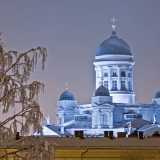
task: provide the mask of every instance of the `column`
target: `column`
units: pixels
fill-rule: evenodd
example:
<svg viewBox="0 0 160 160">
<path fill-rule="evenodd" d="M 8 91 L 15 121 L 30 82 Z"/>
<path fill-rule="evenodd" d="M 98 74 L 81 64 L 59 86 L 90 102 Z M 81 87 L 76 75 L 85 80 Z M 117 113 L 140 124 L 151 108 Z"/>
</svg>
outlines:
<svg viewBox="0 0 160 160">
<path fill-rule="evenodd" d="M 101 84 L 103 84 L 103 77 L 102 66 L 99 71 L 100 73 L 100 77 L 99 82 L 102 81 Z"/>
<path fill-rule="evenodd" d="M 101 67 L 97 67 L 96 70 L 96 90 L 99 86 L 99 82 L 101 81 L 102 77 L 102 68 Z"/>
<path fill-rule="evenodd" d="M 105 126 L 104 125 L 103 120 L 104 119 L 102 114 L 101 116 L 101 127 Z"/>
<path fill-rule="evenodd" d="M 101 110 L 98 110 L 98 128 L 101 128 Z"/>
<path fill-rule="evenodd" d="M 59 124 L 60 126 L 61 124 L 61 115 L 58 116 Z"/>
<path fill-rule="evenodd" d="M 111 79 L 111 66 L 108 66 L 108 86 L 109 92 L 112 88 Z"/>
<path fill-rule="evenodd" d="M 118 65 L 118 76 L 117 89 L 120 90 L 121 90 L 121 79 L 120 76 L 121 78 L 120 68 Z"/>
<path fill-rule="evenodd" d="M 134 67 L 132 65 L 131 74 L 131 83 L 132 81 L 131 85 L 131 89 L 133 92 L 133 73 Z"/>
<path fill-rule="evenodd" d="M 60 121 L 58 113 L 57 116 L 57 125 L 60 125 Z"/>
<path fill-rule="evenodd" d="M 93 111 L 92 112 L 92 128 L 96 127 L 95 126 L 95 115 Z"/>
<path fill-rule="evenodd" d="M 64 118 L 65 114 L 62 114 L 61 117 L 61 124 L 65 123 L 64 122 Z"/>
<path fill-rule="evenodd" d="M 110 111 L 109 122 L 109 128 L 113 128 L 113 110 Z"/>
<path fill-rule="evenodd" d="M 98 87 L 98 71 L 97 67 L 95 67 L 96 77 L 96 90 Z"/>
<path fill-rule="evenodd" d="M 126 82 L 125 87 L 126 85 L 127 90 L 129 90 L 128 82 L 129 84 L 128 77 L 128 67 L 126 70 Z"/>
</svg>

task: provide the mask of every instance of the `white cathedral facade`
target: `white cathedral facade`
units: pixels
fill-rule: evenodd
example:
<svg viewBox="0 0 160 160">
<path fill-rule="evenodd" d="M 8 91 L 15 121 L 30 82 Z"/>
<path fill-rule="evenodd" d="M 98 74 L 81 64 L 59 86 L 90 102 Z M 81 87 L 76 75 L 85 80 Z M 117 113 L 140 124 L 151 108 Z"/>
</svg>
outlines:
<svg viewBox="0 0 160 160">
<path fill-rule="evenodd" d="M 135 62 L 134 62 L 132 54 L 129 45 L 124 41 L 117 36 L 114 23 L 112 26 L 113 30 L 111 34 L 110 38 L 105 40 L 100 44 L 96 53 L 94 64 L 96 84 L 96 89 L 91 99 L 91 103 L 89 104 L 79 105 L 75 99 L 73 94 L 69 91 L 67 86 L 65 91 L 61 94 L 59 99 L 57 103 L 56 115 L 57 123 L 56 125 L 46 125 L 44 131 L 44 135 L 58 135 L 56 136 L 74 135 L 74 131 L 84 131 L 84 135 L 89 136 L 103 136 L 104 131 L 114 131 L 114 136 L 117 136 L 117 132 L 125 132 L 129 135 L 135 130 L 144 132 L 146 136 L 150 136 L 152 134 L 156 131 L 160 131 L 160 91 L 157 91 L 153 99 L 151 104 L 141 104 L 135 103 L 135 98 L 133 76 Z"/>
</svg>

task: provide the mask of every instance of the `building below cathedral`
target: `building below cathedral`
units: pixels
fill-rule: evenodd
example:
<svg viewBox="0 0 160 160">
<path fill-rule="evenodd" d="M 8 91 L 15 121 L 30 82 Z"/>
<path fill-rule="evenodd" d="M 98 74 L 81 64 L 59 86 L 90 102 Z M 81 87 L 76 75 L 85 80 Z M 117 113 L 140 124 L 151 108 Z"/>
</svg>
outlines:
<svg viewBox="0 0 160 160">
<path fill-rule="evenodd" d="M 68 90 L 67 85 L 65 91 L 61 94 L 59 99 L 57 102 L 56 116 L 57 122 L 56 126 L 47 124 L 49 125 L 44 126 L 44 135 L 68 136 L 72 136 L 78 131 L 83 131 L 84 136 L 104 136 L 105 131 L 113 131 L 113 134 L 116 138 L 119 132 L 126 133 L 127 136 L 131 135 L 135 131 L 139 132 L 143 132 L 143 136 L 152 136 L 156 132 L 160 132 L 160 90 L 156 92 L 155 96 L 152 100 L 152 104 L 143 104 L 135 103 L 135 98 L 133 76 L 135 62 L 134 62 L 132 53 L 128 44 L 116 35 L 114 20 L 112 26 L 113 30 L 111 34 L 110 38 L 105 40 L 100 44 L 96 53 L 94 64 L 95 68 L 96 89 L 91 99 L 91 103 L 89 104 L 79 105 L 75 99 L 73 94 Z"/>
</svg>

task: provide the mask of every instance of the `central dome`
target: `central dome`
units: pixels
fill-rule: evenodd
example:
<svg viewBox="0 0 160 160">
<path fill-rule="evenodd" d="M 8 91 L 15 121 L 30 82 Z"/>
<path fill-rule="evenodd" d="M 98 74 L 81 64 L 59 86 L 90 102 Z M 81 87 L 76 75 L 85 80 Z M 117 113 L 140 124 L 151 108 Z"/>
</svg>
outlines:
<svg viewBox="0 0 160 160">
<path fill-rule="evenodd" d="M 110 38 L 108 39 L 107 39 L 101 43 L 96 53 L 96 56 L 105 55 L 128 55 L 132 56 L 129 45 L 124 41 L 121 39 L 117 37 L 116 32 L 117 31 L 112 31 L 112 34 Z"/>
</svg>

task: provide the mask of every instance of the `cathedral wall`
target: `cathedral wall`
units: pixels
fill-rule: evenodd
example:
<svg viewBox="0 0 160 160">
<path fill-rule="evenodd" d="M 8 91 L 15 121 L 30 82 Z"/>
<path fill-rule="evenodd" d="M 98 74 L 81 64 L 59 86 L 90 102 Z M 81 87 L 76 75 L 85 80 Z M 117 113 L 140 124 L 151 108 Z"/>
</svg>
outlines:
<svg viewBox="0 0 160 160">
<path fill-rule="evenodd" d="M 142 113 L 142 119 L 149 120 L 147 121 L 152 121 L 153 122 L 154 113 L 155 113 L 157 117 L 156 118 L 157 121 L 160 125 L 160 108 L 156 108 L 152 107 L 153 108 L 141 108 L 139 112 L 141 115 Z"/>
<path fill-rule="evenodd" d="M 115 94 L 111 93 L 109 94 L 113 97 L 112 98 L 113 103 L 135 103 L 135 95 L 133 94 Z"/>
<path fill-rule="evenodd" d="M 123 121 L 124 120 L 124 116 L 123 113 L 125 112 L 124 109 L 125 108 L 118 107 L 114 107 L 113 112 L 113 123 L 119 123 Z"/>
<path fill-rule="evenodd" d="M 60 125 L 64 123 L 69 121 L 74 120 L 74 110 L 60 110 L 62 111 L 57 111 L 57 125 Z"/>
<path fill-rule="evenodd" d="M 107 102 L 111 103 L 112 101 L 112 97 L 110 96 L 94 96 L 96 97 L 92 97 L 92 103 L 102 103 Z"/>
<path fill-rule="evenodd" d="M 64 107 L 62 108 L 71 107 L 77 105 L 77 101 L 71 100 L 63 100 L 61 101 L 57 101 L 57 107 Z"/>
<path fill-rule="evenodd" d="M 74 120 L 74 113 L 69 113 L 65 115 L 64 122 L 68 122 L 69 121 Z"/>
<path fill-rule="evenodd" d="M 142 116 L 142 119 L 150 121 L 153 121 L 154 111 L 154 109 L 152 108 L 141 108 L 139 111 L 139 112 Z"/>
</svg>

